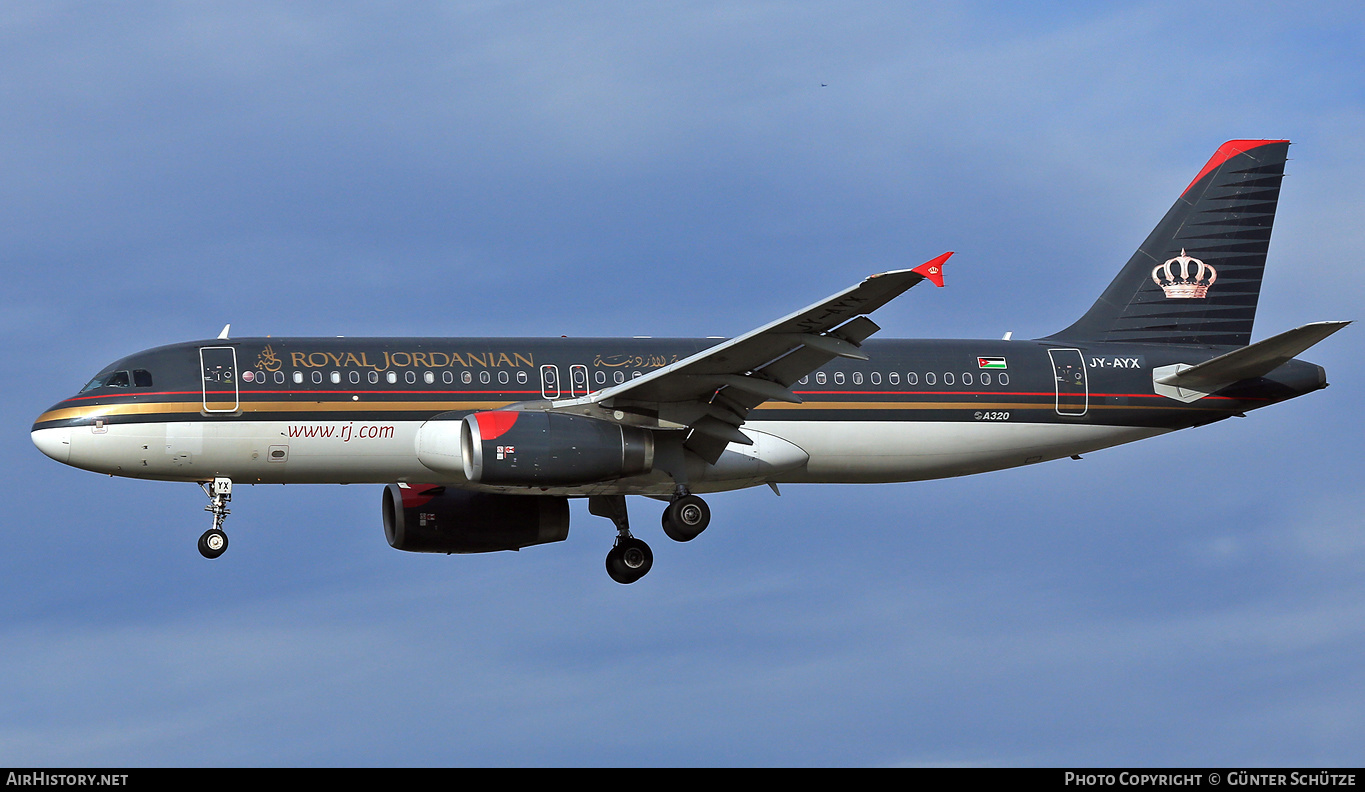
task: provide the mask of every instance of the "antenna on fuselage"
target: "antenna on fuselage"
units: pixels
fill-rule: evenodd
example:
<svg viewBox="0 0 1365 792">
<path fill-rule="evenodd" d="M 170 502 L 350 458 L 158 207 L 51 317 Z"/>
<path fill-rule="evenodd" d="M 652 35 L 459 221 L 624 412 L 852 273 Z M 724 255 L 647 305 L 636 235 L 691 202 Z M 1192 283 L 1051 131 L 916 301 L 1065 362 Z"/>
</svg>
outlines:
<svg viewBox="0 0 1365 792">
<path fill-rule="evenodd" d="M 221 332 L 218 334 L 217 339 L 222 340 L 228 340 L 229 336 L 230 323 L 225 325 Z"/>
</svg>

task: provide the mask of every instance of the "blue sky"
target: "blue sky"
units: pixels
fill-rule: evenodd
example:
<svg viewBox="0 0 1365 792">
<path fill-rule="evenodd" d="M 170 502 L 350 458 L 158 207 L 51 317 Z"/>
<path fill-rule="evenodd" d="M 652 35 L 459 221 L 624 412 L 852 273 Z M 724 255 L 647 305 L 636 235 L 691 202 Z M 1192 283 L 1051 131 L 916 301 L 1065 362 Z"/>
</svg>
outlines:
<svg viewBox="0 0 1365 792">
<path fill-rule="evenodd" d="M 113 359 L 144 347 L 213 336 L 229 321 L 235 335 L 735 335 L 876 273 L 955 250 L 945 290 L 916 290 L 876 314 L 885 337 L 1037 337 L 1064 327 L 1087 307 L 1219 144 L 1230 137 L 1293 139 L 1255 337 L 1315 320 L 1361 318 L 1365 28 L 1358 4 L 1193 3 L 1067 4 L 650 3 L 652 4 L 47 3 L 0 9 L 0 223 L 3 500 L 8 516 L 0 543 L 0 765 L 1360 765 L 1365 735 L 1365 588 L 1358 327 L 1346 329 L 1305 356 L 1329 369 L 1330 389 L 1235 420 L 1069 460 L 964 479 L 898 485 L 784 487 L 712 496 L 713 526 L 695 543 L 675 545 L 654 528 L 658 503 L 631 503 L 636 531 L 656 548 L 655 570 L 635 586 L 612 584 L 602 567 L 614 531 L 576 503 L 568 542 L 499 555 L 431 557 L 398 553 L 383 542 L 379 486 L 242 487 L 232 502 L 230 553 L 210 564 L 193 547 L 208 521 L 197 486 L 103 478 L 48 461 L 29 442 L 30 421 Z"/>
</svg>

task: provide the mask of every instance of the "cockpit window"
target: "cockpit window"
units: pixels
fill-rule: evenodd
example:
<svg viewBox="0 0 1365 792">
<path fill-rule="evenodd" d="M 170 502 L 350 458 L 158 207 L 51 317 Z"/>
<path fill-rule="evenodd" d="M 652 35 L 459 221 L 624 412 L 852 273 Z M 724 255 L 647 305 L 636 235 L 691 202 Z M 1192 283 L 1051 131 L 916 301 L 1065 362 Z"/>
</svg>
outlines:
<svg viewBox="0 0 1365 792">
<path fill-rule="evenodd" d="M 152 387 L 153 381 L 151 373 L 144 369 L 136 369 L 131 372 L 122 370 L 101 373 L 88 382 L 79 392 L 83 393 L 105 387 L 127 388 L 132 387 Z"/>
<path fill-rule="evenodd" d="M 130 383 L 129 372 L 125 370 L 109 372 L 98 375 L 85 385 L 81 391 L 82 393 L 103 387 L 129 387 Z"/>
</svg>

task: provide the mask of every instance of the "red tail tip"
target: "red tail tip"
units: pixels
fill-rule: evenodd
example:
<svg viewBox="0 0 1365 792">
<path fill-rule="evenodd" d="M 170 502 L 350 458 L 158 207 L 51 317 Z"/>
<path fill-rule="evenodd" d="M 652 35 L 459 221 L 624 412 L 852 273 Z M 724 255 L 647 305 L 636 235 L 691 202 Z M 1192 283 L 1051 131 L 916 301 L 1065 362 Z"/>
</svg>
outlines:
<svg viewBox="0 0 1365 792">
<path fill-rule="evenodd" d="M 1209 173 L 1236 156 L 1261 146 L 1278 143 L 1289 143 L 1289 140 L 1230 140 L 1221 145 L 1204 167 L 1185 189 L 1186 194 L 1201 179 Z"/>
</svg>

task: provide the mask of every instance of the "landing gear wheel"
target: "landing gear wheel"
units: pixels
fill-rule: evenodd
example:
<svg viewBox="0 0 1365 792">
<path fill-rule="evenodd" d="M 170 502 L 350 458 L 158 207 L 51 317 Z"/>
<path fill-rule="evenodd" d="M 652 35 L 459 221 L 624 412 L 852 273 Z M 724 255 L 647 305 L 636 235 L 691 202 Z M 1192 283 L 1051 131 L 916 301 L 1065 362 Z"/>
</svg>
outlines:
<svg viewBox="0 0 1365 792">
<path fill-rule="evenodd" d="M 198 541 L 199 552 L 206 558 L 215 559 L 222 555 L 228 545 L 228 538 L 222 530 L 214 528 L 205 532 Z"/>
<path fill-rule="evenodd" d="M 662 526 L 665 534 L 675 541 L 684 542 L 694 539 L 709 525 L 710 511 L 704 500 L 694 495 L 686 495 L 671 502 L 662 515 Z"/>
<path fill-rule="evenodd" d="M 609 575 L 614 581 L 623 584 L 630 584 L 647 574 L 652 566 L 653 558 L 651 548 L 644 542 L 631 536 L 620 540 L 606 556 L 606 568 Z"/>
<path fill-rule="evenodd" d="M 204 509 L 213 515 L 213 527 L 201 536 L 198 543 L 199 552 L 207 559 L 215 559 L 223 554 L 228 545 L 228 539 L 221 527 L 230 511 L 227 506 L 232 496 L 232 480 L 226 477 L 216 477 L 210 482 L 201 482 L 200 487 L 209 496 L 210 502 Z"/>
</svg>

